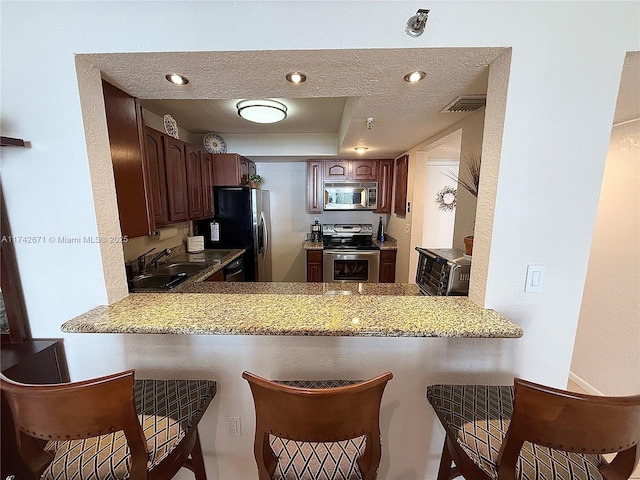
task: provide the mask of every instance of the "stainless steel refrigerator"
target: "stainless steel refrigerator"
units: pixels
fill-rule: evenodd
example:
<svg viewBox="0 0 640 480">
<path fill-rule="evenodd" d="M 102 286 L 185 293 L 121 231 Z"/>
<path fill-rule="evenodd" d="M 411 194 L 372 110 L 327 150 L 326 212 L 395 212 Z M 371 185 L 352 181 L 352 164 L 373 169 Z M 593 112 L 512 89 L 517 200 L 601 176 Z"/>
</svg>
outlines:
<svg viewBox="0 0 640 480">
<path fill-rule="evenodd" d="M 271 236 L 269 206 L 269 191 L 244 187 L 230 187 L 222 186 L 213 188 L 214 212 L 214 220 L 218 223 L 219 235 L 219 241 L 213 241 L 209 235 L 204 236 L 208 239 L 207 248 L 233 249 L 238 248 L 248 249 L 244 258 L 245 264 L 245 277 L 247 281 L 253 281 L 268 282 L 272 281 L 271 253 L 270 244 Z"/>
</svg>

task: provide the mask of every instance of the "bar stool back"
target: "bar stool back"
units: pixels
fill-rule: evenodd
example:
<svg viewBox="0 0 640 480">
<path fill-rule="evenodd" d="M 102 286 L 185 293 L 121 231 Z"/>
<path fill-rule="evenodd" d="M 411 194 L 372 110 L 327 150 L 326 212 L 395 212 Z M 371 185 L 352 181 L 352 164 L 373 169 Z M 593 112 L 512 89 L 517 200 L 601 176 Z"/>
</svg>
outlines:
<svg viewBox="0 0 640 480">
<path fill-rule="evenodd" d="M 562 480 L 577 479 L 592 480 L 629 478 L 640 458 L 640 396 L 616 397 L 585 395 L 552 388 L 515 378 L 514 386 L 452 385 L 432 385 L 427 388 L 427 398 L 447 432 L 437 480 L 443 480 L 462 475 L 467 479 L 502 480 L 524 479 L 531 480 L 545 479 Z M 609 464 L 603 454 L 619 452 Z"/>
<path fill-rule="evenodd" d="M 304 388 L 265 379 L 245 371 L 243 376 L 249 383 L 253 395 L 256 414 L 256 425 L 254 451 L 260 480 L 279 478 L 294 479 L 352 479 L 375 480 L 381 457 L 381 441 L 379 421 L 381 400 L 386 384 L 394 376 L 389 372 L 372 379 L 352 384 L 322 388 Z"/>
<path fill-rule="evenodd" d="M 192 470 L 198 480 L 207 480 L 197 428 L 198 423 L 216 392 L 216 382 L 201 380 L 134 380 L 134 370 L 121 373 L 79 382 L 51 385 L 34 385 L 17 383 L 1 375 L 0 387 L 9 404 L 15 427 L 18 449 L 23 460 L 36 476 L 46 479 L 66 478 L 83 479 L 171 479 L 183 465 Z"/>
</svg>

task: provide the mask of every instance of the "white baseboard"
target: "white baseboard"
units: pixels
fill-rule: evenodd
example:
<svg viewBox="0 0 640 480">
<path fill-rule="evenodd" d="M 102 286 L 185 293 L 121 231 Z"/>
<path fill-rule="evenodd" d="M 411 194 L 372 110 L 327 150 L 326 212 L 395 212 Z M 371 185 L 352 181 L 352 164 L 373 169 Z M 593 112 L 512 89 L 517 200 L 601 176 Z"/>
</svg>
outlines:
<svg viewBox="0 0 640 480">
<path fill-rule="evenodd" d="M 586 392 L 586 393 L 594 395 L 604 395 L 600 391 L 578 376 L 572 372 L 569 372 L 569 380 L 576 384 Z"/>
</svg>

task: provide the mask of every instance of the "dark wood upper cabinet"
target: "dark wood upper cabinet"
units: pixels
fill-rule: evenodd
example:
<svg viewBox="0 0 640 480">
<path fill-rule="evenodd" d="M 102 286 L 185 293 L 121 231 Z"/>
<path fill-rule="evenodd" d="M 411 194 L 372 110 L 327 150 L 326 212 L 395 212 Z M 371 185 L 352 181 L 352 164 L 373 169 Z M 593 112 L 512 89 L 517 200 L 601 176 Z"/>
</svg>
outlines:
<svg viewBox="0 0 640 480">
<path fill-rule="evenodd" d="M 395 214 L 403 217 L 406 216 L 407 202 L 407 192 L 408 170 L 408 155 L 404 155 L 395 160 L 395 189 L 394 212 Z"/>
<path fill-rule="evenodd" d="M 378 160 L 352 160 L 351 163 L 351 172 L 350 179 L 354 181 L 376 181 L 377 177 L 377 170 Z"/>
<path fill-rule="evenodd" d="M 324 203 L 323 198 L 323 160 L 312 160 L 307 162 L 307 212 L 319 214 L 323 212 L 323 207 Z"/>
<path fill-rule="evenodd" d="M 201 152 L 200 158 L 201 162 L 201 170 L 202 174 L 201 179 L 202 185 L 203 207 L 203 217 L 208 218 L 214 216 L 213 199 L 213 159 L 211 153 Z"/>
<path fill-rule="evenodd" d="M 2 343 L 19 343 L 29 340 L 31 337 L 29 324 L 20 280 L 18 266 L 13 243 L 9 241 L 1 241 L 0 246 L 0 301 L 2 301 L 2 317 L 1 339 Z M 0 238 L 13 239 L 2 190 L 0 186 Z"/>
<path fill-rule="evenodd" d="M 230 186 L 247 185 L 249 181 L 249 176 L 251 172 L 255 173 L 256 169 L 254 162 L 240 155 L 233 153 L 228 153 L 224 154 L 213 154 L 213 171 L 214 185 L 219 186 Z"/>
<path fill-rule="evenodd" d="M 165 163 L 167 180 L 168 203 L 168 207 L 169 218 L 171 222 L 184 221 L 189 220 L 189 205 L 187 185 L 186 158 L 186 154 L 185 143 L 172 137 L 165 135 L 164 140 Z"/>
<path fill-rule="evenodd" d="M 338 181 L 349 180 L 350 167 L 350 163 L 346 160 L 342 161 L 324 161 L 324 181 Z"/>
<path fill-rule="evenodd" d="M 393 191 L 393 181 L 394 159 L 382 159 L 378 161 L 377 183 L 378 181 L 378 208 L 375 213 L 391 214 L 392 197 Z"/>
<path fill-rule="evenodd" d="M 379 213 L 391 213 L 391 204 L 393 189 L 394 159 L 364 159 L 362 160 L 307 160 L 307 198 L 306 211 L 311 214 L 322 213 L 324 209 L 324 182 L 344 182 L 348 181 L 359 182 L 378 182 L 378 207 L 374 212 Z"/>
<path fill-rule="evenodd" d="M 147 190 L 152 207 L 153 215 L 156 227 L 163 226 L 169 222 L 167 189 L 163 134 L 151 128 L 145 127 L 144 133 L 145 161 L 147 185 Z"/>
<path fill-rule="evenodd" d="M 186 145 L 186 163 L 187 185 L 189 213 L 189 219 L 196 219 L 202 218 L 204 213 L 203 194 L 202 172 L 201 161 L 201 152 L 190 145 Z"/>
<path fill-rule="evenodd" d="M 103 80 L 102 84 L 111 154 L 118 205 L 119 215 L 122 234 L 129 237 L 136 237 L 151 234 L 155 228 L 151 203 L 146 191 L 146 183 L 142 149 L 142 120 L 139 114 L 138 100 Z"/>
</svg>

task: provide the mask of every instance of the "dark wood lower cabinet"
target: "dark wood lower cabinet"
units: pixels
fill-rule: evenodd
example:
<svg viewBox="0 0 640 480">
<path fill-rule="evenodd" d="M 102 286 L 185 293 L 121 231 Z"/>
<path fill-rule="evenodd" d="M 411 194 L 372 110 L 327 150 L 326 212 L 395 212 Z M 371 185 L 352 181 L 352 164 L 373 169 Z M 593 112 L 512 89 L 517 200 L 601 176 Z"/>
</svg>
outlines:
<svg viewBox="0 0 640 480">
<path fill-rule="evenodd" d="M 307 250 L 307 282 L 323 282 L 323 250 Z"/>
<path fill-rule="evenodd" d="M 380 250 L 380 256 L 379 283 L 395 283 L 396 250 Z"/>
<path fill-rule="evenodd" d="M 205 281 L 210 282 L 223 282 L 224 280 L 224 273 L 222 269 L 215 273 L 205 279 Z"/>
<path fill-rule="evenodd" d="M 14 344 L 1 344 L 1 366 L 3 375 L 13 380 L 24 383 L 43 384 L 69 382 L 68 368 L 61 339 L 38 339 Z M 8 405 L 2 395 L 1 416 L 1 478 L 5 479 L 13 475 L 16 480 L 28 479 L 33 478 L 20 458 L 17 452 L 13 421 Z"/>
</svg>

